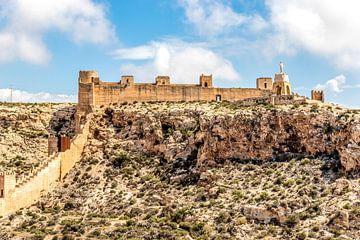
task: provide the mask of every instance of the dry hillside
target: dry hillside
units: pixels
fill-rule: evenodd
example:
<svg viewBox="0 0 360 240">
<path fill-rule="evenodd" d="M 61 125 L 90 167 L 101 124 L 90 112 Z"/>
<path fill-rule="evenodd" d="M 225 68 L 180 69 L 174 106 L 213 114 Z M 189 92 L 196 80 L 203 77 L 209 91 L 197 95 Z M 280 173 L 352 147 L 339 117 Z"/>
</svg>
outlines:
<svg viewBox="0 0 360 240">
<path fill-rule="evenodd" d="M 0 165 L 2 170 L 15 170 L 18 176 L 29 173 L 32 169 L 37 167 L 39 163 L 47 159 L 48 155 L 48 137 L 49 133 L 58 132 L 64 124 L 60 122 L 71 122 L 71 116 L 75 110 L 74 106 L 66 104 L 14 104 L 0 103 Z"/>
<path fill-rule="evenodd" d="M 351 161 L 359 145 L 360 113 L 329 105 L 320 106 L 307 104 L 277 107 L 266 105 L 254 107 L 244 107 L 230 103 L 143 103 L 118 105 L 97 109 L 91 121 L 91 135 L 81 160 L 58 187 L 29 208 L 21 210 L 0 221 L 0 239 L 325 239 L 360 239 L 360 183 L 357 161 Z M 69 122 L 62 126 L 73 126 Z M 352 153 L 346 149 L 355 149 Z"/>
</svg>

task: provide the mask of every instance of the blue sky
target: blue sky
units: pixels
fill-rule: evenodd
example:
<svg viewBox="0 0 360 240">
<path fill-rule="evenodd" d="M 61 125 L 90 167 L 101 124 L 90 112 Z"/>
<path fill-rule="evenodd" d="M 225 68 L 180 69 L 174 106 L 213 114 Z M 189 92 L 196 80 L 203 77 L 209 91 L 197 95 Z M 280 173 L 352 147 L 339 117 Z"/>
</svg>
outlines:
<svg viewBox="0 0 360 240">
<path fill-rule="evenodd" d="M 118 81 L 121 75 L 134 74 L 136 81 L 152 82 L 157 74 L 169 74 L 173 83 L 196 83 L 201 73 L 214 74 L 215 85 L 221 87 L 254 87 L 256 77 L 272 76 L 278 71 L 278 62 L 283 61 L 295 91 L 302 95 L 309 96 L 312 88 L 325 89 L 327 100 L 348 106 L 360 107 L 360 35 L 358 11 L 360 2 L 356 0 L 334 0 L 330 2 L 321 0 L 138 0 L 60 0 L 56 1 L 40 0 L 0 0 L 0 100 L 9 100 L 9 87 L 14 87 L 14 99 L 20 101 L 63 101 L 76 100 L 78 71 L 89 69 L 98 70 L 103 81 Z"/>
</svg>

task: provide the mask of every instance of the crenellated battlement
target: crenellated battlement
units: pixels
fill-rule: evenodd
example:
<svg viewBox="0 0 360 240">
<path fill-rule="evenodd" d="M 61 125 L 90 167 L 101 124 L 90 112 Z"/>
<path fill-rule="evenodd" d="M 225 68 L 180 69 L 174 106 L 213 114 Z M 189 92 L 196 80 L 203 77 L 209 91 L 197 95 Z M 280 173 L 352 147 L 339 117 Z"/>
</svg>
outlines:
<svg viewBox="0 0 360 240">
<path fill-rule="evenodd" d="M 12 176 L 16 175 L 14 171 L 8 170 L 6 171 L 4 171 L 0 172 L 0 176 Z"/>
<path fill-rule="evenodd" d="M 314 100 L 322 102 L 325 102 L 325 95 L 323 90 L 312 90 L 311 93 L 311 99 Z"/>
<path fill-rule="evenodd" d="M 70 138 L 65 136 L 61 136 L 64 141 L 64 145 L 62 149 L 60 145 L 59 151 L 50 155 L 48 159 L 42 162 L 28 173 L 17 178 L 14 171 L 0 171 L 0 217 L 16 211 L 21 208 L 29 206 L 39 199 L 43 194 L 49 191 L 60 181 L 61 181 L 74 165 L 79 161 L 88 137 L 89 131 L 89 123 L 88 119 L 92 116 L 89 114 L 84 125 L 80 125 L 81 128 L 78 134 L 70 141 Z"/>
<path fill-rule="evenodd" d="M 32 170 L 24 175 L 23 175 L 16 179 L 16 187 L 19 187 L 25 184 L 30 181 L 42 171 L 49 166 L 50 163 L 55 160 L 54 158 L 50 158 L 42 162 L 35 168 L 31 169 Z"/>
</svg>

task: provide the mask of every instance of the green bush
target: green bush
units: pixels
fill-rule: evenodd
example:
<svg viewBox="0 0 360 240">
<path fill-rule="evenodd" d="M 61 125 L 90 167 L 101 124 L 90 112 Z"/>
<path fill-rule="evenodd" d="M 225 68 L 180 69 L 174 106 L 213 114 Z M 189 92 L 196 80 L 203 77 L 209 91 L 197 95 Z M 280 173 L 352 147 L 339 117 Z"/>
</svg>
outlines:
<svg viewBox="0 0 360 240">
<path fill-rule="evenodd" d="M 130 161 L 130 156 L 129 158 L 128 154 L 124 153 L 120 153 L 119 155 L 115 157 L 112 161 L 112 164 L 114 168 L 122 168 L 126 163 Z"/>
</svg>

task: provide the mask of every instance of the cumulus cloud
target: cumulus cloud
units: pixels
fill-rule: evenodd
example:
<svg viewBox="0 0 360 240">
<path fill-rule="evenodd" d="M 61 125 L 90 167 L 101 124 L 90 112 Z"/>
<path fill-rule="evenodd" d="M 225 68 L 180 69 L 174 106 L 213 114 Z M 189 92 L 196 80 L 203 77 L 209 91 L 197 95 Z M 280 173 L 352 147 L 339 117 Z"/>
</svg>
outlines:
<svg viewBox="0 0 360 240">
<path fill-rule="evenodd" d="M 115 50 L 114 57 L 123 60 L 145 60 L 145 62 L 137 63 L 132 62 L 121 65 L 121 71 L 126 74 L 134 74 L 136 78 L 140 79 L 144 81 L 152 82 L 154 80 L 148 77 L 159 75 L 168 75 L 172 78 L 173 82 L 180 83 L 194 83 L 202 73 L 207 74 L 213 74 L 216 79 L 230 81 L 239 80 L 240 76 L 234 68 L 231 62 L 200 44 L 188 43 L 176 40 L 168 40 L 170 41 L 153 42 L 146 45 L 133 48 Z"/>
<path fill-rule="evenodd" d="M 315 89 L 329 91 L 335 93 L 339 93 L 343 92 L 345 88 L 347 88 L 346 84 L 345 86 L 346 81 L 346 77 L 343 75 L 339 75 L 332 79 L 327 81 L 325 84 L 318 84 L 315 88 Z"/>
<path fill-rule="evenodd" d="M 274 36 L 281 36 L 288 46 L 298 49 L 303 49 L 316 54 L 327 57 L 340 67 L 344 69 L 355 69 L 360 67 L 360 27 L 360 19 L 358 13 L 360 6 L 360 1 L 356 0 L 334 0 L 330 1 L 316 0 L 266 0 L 266 4 L 270 12 L 270 19 L 272 31 Z M 279 48 L 279 53 L 283 53 L 285 49 Z M 273 42 L 272 45 L 276 46 Z"/>
<path fill-rule="evenodd" d="M 222 0 L 178 0 L 179 5 L 184 8 L 187 22 L 195 26 L 196 30 L 200 35 L 211 36 L 215 36 L 224 33 L 237 27 L 244 26 L 248 27 L 252 31 L 257 32 L 262 30 L 267 27 L 266 21 L 259 15 L 247 15 L 236 12 L 228 3 Z"/>
<path fill-rule="evenodd" d="M 78 43 L 86 42 L 98 44 L 99 43 L 106 43 L 115 39 L 114 26 L 106 19 L 106 7 L 102 4 L 96 3 L 92 0 L 58 0 L 54 1 L 44 0 L 0 0 L 0 23 L 2 23 L 2 28 L 0 31 L 0 61 L 11 61 L 17 59 L 36 64 L 45 63 L 50 59 L 51 55 L 43 39 L 46 33 L 55 30 L 65 33 L 73 42 Z"/>
<path fill-rule="evenodd" d="M 227 37 L 234 39 L 242 39 L 238 42 L 246 42 L 248 51 L 262 53 L 269 58 L 283 54 L 291 56 L 301 51 L 305 51 L 326 58 L 340 68 L 346 70 L 356 70 L 360 69 L 360 23 L 359 13 L 360 1 L 356 0 L 334 0 L 330 1 L 316 0 L 264 0 L 267 12 L 262 14 L 236 11 L 231 5 L 231 1 L 223 0 L 178 0 L 179 5 L 184 8 L 187 23 L 192 24 L 200 35 L 214 37 L 220 44 Z M 231 48 L 242 48 L 241 44 Z"/>
<path fill-rule="evenodd" d="M 0 89 L 0 102 L 10 102 L 11 100 L 11 91 L 12 93 L 12 101 L 15 102 L 23 102 L 42 103 L 46 102 L 57 103 L 61 103 L 63 102 L 68 103 L 72 103 L 77 102 L 77 96 L 73 95 L 56 94 L 52 94 L 44 92 L 36 93 L 32 93 L 24 91 L 18 90 L 4 89 Z"/>
</svg>

